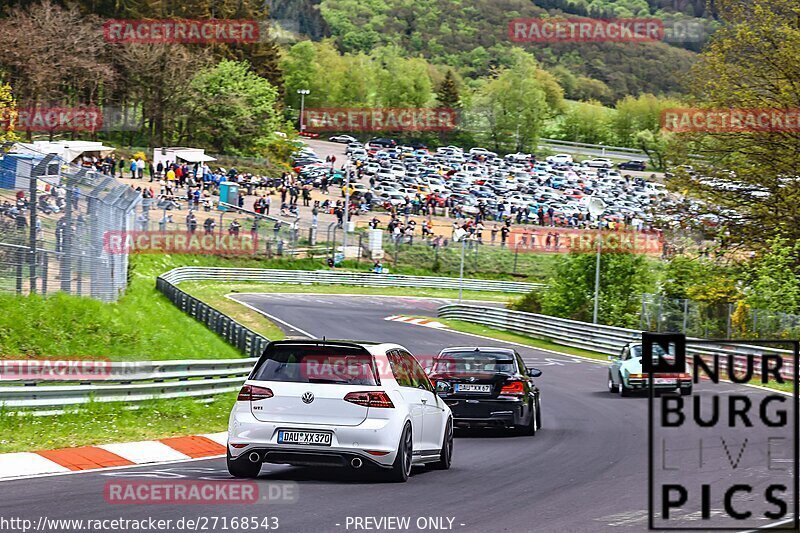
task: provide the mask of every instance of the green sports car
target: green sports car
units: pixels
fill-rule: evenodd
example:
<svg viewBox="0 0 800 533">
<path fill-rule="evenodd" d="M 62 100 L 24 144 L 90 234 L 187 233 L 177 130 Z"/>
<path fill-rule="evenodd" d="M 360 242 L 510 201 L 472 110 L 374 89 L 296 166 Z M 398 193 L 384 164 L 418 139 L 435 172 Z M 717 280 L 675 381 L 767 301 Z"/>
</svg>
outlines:
<svg viewBox="0 0 800 533">
<path fill-rule="evenodd" d="M 608 390 L 612 393 L 618 393 L 624 397 L 630 395 L 634 392 L 647 390 L 648 384 L 648 375 L 642 371 L 642 343 L 628 343 L 623 348 L 618 356 L 609 356 L 611 364 L 608 370 Z M 681 395 L 690 395 L 692 391 L 692 376 L 688 373 L 659 373 L 653 375 L 654 382 L 653 384 L 656 391 L 679 391 Z M 654 345 L 654 351 L 656 355 L 665 355 L 658 345 Z"/>
</svg>

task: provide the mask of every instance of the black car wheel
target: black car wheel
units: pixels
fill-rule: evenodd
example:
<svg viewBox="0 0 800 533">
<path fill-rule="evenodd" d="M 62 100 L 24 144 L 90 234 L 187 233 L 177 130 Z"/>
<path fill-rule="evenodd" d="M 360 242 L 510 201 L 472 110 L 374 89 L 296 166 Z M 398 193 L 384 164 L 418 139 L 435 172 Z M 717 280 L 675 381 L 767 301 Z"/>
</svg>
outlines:
<svg viewBox="0 0 800 533">
<path fill-rule="evenodd" d="M 448 419 L 444 434 L 442 447 L 440 453 L 440 460 L 430 465 L 434 468 L 441 470 L 446 470 L 450 468 L 452 459 L 453 447 L 453 426 L 452 419 Z"/>
<path fill-rule="evenodd" d="M 532 400 L 530 407 L 531 411 L 528 424 L 517 428 L 517 432 L 522 435 L 531 436 L 536 435 L 537 427 L 538 407 L 536 402 Z"/>
<path fill-rule="evenodd" d="M 623 397 L 627 397 L 631 395 L 631 391 L 625 385 L 620 375 L 620 382 L 618 386 L 618 391 L 620 396 Z"/>
<path fill-rule="evenodd" d="M 410 476 L 413 453 L 413 447 L 412 430 L 410 424 L 407 424 L 401 436 L 396 457 L 391 469 L 388 474 L 388 479 L 395 482 L 406 482 Z"/>
</svg>

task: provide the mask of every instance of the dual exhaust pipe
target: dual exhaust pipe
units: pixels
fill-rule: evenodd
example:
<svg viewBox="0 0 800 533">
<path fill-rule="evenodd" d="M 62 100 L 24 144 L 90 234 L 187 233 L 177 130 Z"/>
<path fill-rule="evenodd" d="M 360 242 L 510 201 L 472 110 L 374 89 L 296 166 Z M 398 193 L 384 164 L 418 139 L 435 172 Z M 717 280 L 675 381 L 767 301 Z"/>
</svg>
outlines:
<svg viewBox="0 0 800 533">
<path fill-rule="evenodd" d="M 251 452 L 248 456 L 249 461 L 253 463 L 258 463 L 262 462 L 262 456 L 257 452 Z M 353 469 L 360 469 L 363 465 L 362 459 L 358 457 L 355 457 L 351 460 L 350 464 Z"/>
</svg>

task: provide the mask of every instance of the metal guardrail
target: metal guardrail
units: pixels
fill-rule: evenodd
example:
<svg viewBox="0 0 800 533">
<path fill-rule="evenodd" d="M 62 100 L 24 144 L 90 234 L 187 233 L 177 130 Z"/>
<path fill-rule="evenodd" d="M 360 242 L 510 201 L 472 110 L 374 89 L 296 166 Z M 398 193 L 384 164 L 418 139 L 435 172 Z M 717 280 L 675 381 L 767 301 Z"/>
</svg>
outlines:
<svg viewBox="0 0 800 533">
<path fill-rule="evenodd" d="M 462 320 L 549 341 L 566 346 L 612 355 L 617 355 L 626 343 L 641 339 L 641 331 L 631 329 L 595 324 L 549 316 L 497 308 L 458 304 L 452 304 L 439 307 L 437 315 L 442 318 Z M 734 368 L 738 371 L 746 369 L 746 353 L 776 354 L 783 357 L 783 378 L 791 380 L 794 375 L 794 365 L 790 352 L 769 347 L 737 345 L 733 346 L 704 344 L 692 346 L 690 337 L 687 341 L 687 350 L 689 354 L 697 354 L 711 362 L 715 356 L 732 357 L 734 361 Z M 760 371 L 760 366 L 756 364 L 756 371 Z"/>
<path fill-rule="evenodd" d="M 596 151 L 606 152 L 611 154 L 616 153 L 639 156 L 643 157 L 647 157 L 644 151 L 634 148 L 585 143 L 552 139 L 546 139 L 542 138 L 540 141 L 540 145 L 558 148 L 561 147 L 566 147 L 578 149 L 588 149 Z"/>
<path fill-rule="evenodd" d="M 316 271 L 214 267 L 178 267 L 160 276 L 161 283 L 166 282 L 176 284 L 187 281 L 251 281 L 267 283 L 347 285 L 378 287 L 408 287 L 450 289 L 458 289 L 461 284 L 459 278 L 416 276 L 323 270 Z M 464 278 L 463 290 L 519 293 L 527 293 L 545 285 L 534 283 L 470 279 Z"/>
</svg>

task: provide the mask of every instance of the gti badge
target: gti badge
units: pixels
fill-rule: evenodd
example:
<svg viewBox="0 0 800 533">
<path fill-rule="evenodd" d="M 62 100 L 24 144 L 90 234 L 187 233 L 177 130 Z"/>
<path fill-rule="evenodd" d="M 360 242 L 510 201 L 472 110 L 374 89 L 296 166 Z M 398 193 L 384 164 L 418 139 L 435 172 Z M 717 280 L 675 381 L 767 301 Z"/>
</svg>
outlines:
<svg viewBox="0 0 800 533">
<path fill-rule="evenodd" d="M 301 398 L 304 403 L 309 404 L 313 402 L 314 400 L 314 394 L 311 392 L 305 392 L 302 396 Z"/>
</svg>

